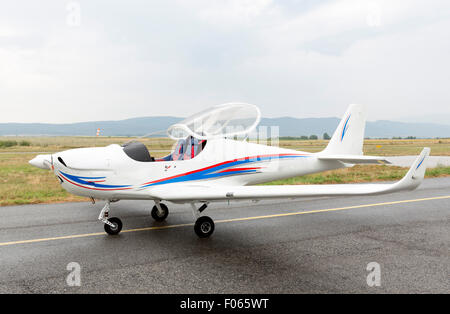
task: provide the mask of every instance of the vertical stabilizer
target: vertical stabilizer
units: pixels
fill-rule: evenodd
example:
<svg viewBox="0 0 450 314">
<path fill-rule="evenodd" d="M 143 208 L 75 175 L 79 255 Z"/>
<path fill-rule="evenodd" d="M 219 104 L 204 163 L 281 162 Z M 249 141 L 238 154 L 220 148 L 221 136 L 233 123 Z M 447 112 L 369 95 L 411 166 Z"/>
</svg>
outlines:
<svg viewBox="0 0 450 314">
<path fill-rule="evenodd" d="M 343 155 L 362 155 L 363 151 L 363 144 L 365 127 L 366 117 L 364 106 L 355 104 L 351 104 L 348 108 L 332 137 L 328 145 L 323 152 L 324 154 Z"/>
</svg>

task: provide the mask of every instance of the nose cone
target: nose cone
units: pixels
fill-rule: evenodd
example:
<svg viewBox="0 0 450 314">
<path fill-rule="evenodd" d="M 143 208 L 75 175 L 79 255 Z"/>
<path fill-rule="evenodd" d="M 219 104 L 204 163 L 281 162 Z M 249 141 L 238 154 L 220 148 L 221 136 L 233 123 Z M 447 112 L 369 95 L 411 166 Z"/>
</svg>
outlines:
<svg viewBox="0 0 450 314">
<path fill-rule="evenodd" d="M 29 165 L 30 163 L 31 165 L 41 169 L 50 170 L 51 164 L 51 155 L 38 155 L 33 159 L 29 161 Z"/>
</svg>

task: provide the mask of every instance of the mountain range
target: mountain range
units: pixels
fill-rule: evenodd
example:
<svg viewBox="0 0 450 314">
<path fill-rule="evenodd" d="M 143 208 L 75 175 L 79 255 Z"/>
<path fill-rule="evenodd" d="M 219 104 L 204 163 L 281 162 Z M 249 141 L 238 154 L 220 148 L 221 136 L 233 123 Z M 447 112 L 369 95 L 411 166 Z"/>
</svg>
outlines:
<svg viewBox="0 0 450 314">
<path fill-rule="evenodd" d="M 148 117 L 134 118 L 116 121 L 99 121 L 64 124 L 26 123 L 0 123 L 0 135 L 5 136 L 9 135 L 26 136 L 95 136 L 97 129 L 101 129 L 101 136 L 142 136 L 161 131 L 159 134 L 155 134 L 152 136 L 165 136 L 165 130 L 172 124 L 181 120 L 183 118 L 167 116 L 156 116 L 154 117 Z M 413 136 L 419 138 L 450 137 L 450 125 L 431 123 L 413 123 L 382 120 L 376 121 L 367 121 L 365 135 L 365 137 L 376 138 L 381 138 L 404 137 Z M 262 118 L 260 126 L 279 126 L 280 136 L 290 136 L 294 137 L 316 135 L 321 138 L 324 133 L 332 135 L 340 120 L 339 118 L 303 118 L 282 117 L 278 118 Z"/>
</svg>

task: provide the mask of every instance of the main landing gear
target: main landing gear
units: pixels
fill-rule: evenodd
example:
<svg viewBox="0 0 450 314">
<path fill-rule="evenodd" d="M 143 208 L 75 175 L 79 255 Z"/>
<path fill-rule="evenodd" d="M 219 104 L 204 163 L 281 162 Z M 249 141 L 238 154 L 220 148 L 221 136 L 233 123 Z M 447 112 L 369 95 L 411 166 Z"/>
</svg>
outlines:
<svg viewBox="0 0 450 314">
<path fill-rule="evenodd" d="M 201 212 L 203 212 L 207 207 L 208 203 L 204 203 L 200 208 L 196 208 L 194 203 L 190 203 L 193 211 L 194 219 L 196 219 L 195 225 L 194 226 L 194 230 L 198 237 L 201 238 L 207 238 L 211 236 L 213 234 L 215 227 L 214 221 L 209 217 L 207 216 L 200 216 Z"/>
<path fill-rule="evenodd" d="M 167 217 L 169 213 L 168 207 L 164 204 L 159 202 L 160 201 L 155 201 L 155 207 L 154 205 L 151 211 L 151 215 L 154 220 L 158 222 L 160 222 L 164 221 Z"/>
<path fill-rule="evenodd" d="M 200 216 L 201 212 L 203 212 L 207 207 L 207 203 L 204 203 L 201 207 L 197 209 L 193 203 L 191 203 L 192 208 L 195 221 L 194 230 L 198 237 L 202 238 L 206 238 L 211 236 L 214 231 L 215 226 L 214 221 L 210 217 L 206 216 Z M 164 204 L 159 201 L 155 201 L 155 205 L 152 209 L 151 214 L 152 217 L 155 221 L 160 222 L 164 221 L 167 217 L 169 213 L 168 207 Z"/>
<path fill-rule="evenodd" d="M 110 235 L 115 235 L 119 234 L 122 229 L 122 223 L 120 219 L 116 217 L 108 218 L 110 206 L 110 201 L 108 200 L 105 205 L 101 211 L 99 216 L 98 219 L 104 223 L 104 231 Z"/>
</svg>

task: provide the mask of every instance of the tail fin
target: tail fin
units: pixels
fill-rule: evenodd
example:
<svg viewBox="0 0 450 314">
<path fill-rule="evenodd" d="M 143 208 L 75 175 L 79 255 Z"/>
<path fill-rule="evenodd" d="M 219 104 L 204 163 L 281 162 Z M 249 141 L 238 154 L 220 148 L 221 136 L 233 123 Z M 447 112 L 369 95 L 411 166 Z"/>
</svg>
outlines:
<svg viewBox="0 0 450 314">
<path fill-rule="evenodd" d="M 362 155 L 363 142 L 366 118 L 366 114 L 363 105 L 351 104 L 348 108 L 335 132 L 334 133 L 328 145 L 323 152 L 324 154 L 341 155 Z"/>
</svg>

